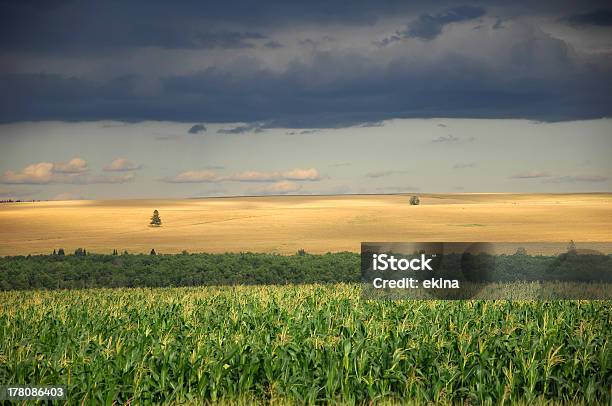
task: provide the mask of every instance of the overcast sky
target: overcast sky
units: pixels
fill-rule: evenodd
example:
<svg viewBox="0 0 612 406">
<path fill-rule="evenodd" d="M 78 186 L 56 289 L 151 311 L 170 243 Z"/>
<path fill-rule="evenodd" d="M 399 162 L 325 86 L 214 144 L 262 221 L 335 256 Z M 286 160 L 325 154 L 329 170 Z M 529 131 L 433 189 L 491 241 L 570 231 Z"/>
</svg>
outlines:
<svg viewBox="0 0 612 406">
<path fill-rule="evenodd" d="M 518 2 L 384 1 L 231 1 L 219 2 L 97 2 L 51 1 L 37 4 L 21 1 L 0 4 L 0 198 L 86 198 L 185 197 L 255 194 L 442 192 L 531 192 L 612 191 L 612 8 L 605 2 L 583 1 Z"/>
</svg>

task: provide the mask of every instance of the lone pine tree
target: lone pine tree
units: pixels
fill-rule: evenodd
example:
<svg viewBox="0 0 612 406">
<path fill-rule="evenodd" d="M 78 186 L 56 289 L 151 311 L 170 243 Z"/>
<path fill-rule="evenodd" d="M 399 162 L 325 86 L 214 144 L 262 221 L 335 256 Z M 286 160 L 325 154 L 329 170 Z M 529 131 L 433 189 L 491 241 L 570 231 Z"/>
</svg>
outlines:
<svg viewBox="0 0 612 406">
<path fill-rule="evenodd" d="M 161 226 L 162 223 L 159 214 L 158 210 L 154 210 L 153 214 L 151 218 L 150 225 L 155 226 Z"/>
</svg>

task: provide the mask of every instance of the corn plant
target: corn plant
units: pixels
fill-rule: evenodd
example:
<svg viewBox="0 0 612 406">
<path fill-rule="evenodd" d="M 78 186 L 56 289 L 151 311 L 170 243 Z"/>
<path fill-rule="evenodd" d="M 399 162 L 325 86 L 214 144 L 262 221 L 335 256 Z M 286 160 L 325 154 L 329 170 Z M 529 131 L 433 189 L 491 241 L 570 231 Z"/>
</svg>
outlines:
<svg viewBox="0 0 612 406">
<path fill-rule="evenodd" d="M 612 353 L 609 340 L 612 332 L 612 308 L 609 301 L 368 301 L 360 298 L 360 286 L 353 284 L 271 286 L 0 292 L 0 382 L 7 384 L 66 385 L 69 404 L 249 403 L 312 403 L 513 404 L 556 403 L 609 404 L 612 400 Z"/>
</svg>

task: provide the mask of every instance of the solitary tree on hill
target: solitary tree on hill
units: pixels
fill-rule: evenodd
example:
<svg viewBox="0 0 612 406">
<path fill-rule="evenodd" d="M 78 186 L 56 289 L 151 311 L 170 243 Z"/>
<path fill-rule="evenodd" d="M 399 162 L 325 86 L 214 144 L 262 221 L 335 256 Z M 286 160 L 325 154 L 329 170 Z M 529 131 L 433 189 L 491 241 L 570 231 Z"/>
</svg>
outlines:
<svg viewBox="0 0 612 406">
<path fill-rule="evenodd" d="M 158 210 L 154 210 L 153 214 L 151 218 L 150 225 L 155 226 L 161 226 L 162 223 L 159 214 Z"/>
</svg>

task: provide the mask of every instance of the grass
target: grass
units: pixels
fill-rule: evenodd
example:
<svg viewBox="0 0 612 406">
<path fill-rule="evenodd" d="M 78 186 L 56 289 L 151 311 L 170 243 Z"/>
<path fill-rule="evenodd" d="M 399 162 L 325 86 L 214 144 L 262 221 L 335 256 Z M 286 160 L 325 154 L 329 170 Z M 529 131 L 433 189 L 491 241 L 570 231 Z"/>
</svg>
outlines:
<svg viewBox="0 0 612 406">
<path fill-rule="evenodd" d="M 612 334 L 612 308 L 609 301 L 510 302 L 506 301 L 362 301 L 358 285 L 324 285 L 228 287 L 5 292 L 0 293 L 0 381 L 9 384 L 68 385 L 68 403 L 102 404 L 121 403 L 259 403 L 431 404 L 609 404 L 612 399 L 612 355 L 609 338 Z"/>
<path fill-rule="evenodd" d="M 419 207 L 408 204 L 409 195 L 327 196 L 298 196 L 208 199 L 156 200 L 78 201 L 0 204 L 0 255 L 47 254 L 61 247 L 70 253 L 80 246 L 97 253 L 111 253 L 113 249 L 135 253 L 148 253 L 153 247 L 158 253 L 203 252 L 218 253 L 243 251 L 291 254 L 302 248 L 311 253 L 338 252 L 342 251 L 359 252 L 361 241 L 581 241 L 603 242 L 612 240 L 612 193 L 555 195 L 539 194 L 468 194 L 422 195 Z M 153 209 L 158 209 L 163 223 L 162 227 L 148 227 Z"/>
</svg>

